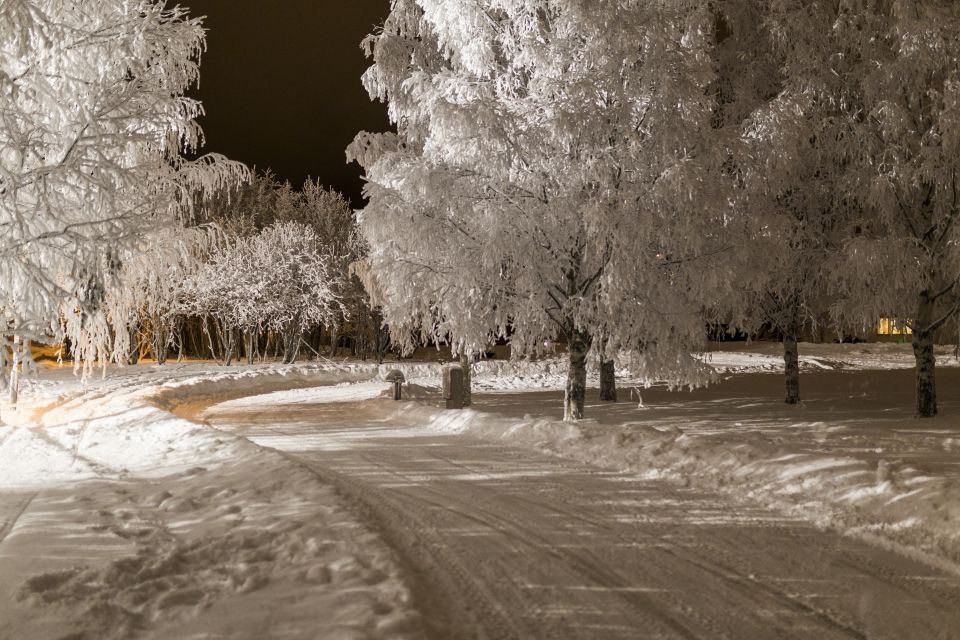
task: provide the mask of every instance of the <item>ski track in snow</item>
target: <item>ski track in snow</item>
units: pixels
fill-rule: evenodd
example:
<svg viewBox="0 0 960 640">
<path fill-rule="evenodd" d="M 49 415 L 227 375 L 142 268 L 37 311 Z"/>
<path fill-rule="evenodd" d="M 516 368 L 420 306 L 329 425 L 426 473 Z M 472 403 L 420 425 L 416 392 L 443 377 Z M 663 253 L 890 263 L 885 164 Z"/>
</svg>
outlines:
<svg viewBox="0 0 960 640">
<path fill-rule="evenodd" d="M 741 640 L 767 638 L 960 638 L 960 579 L 926 565 L 857 540 L 821 530 L 803 520 L 731 500 L 726 496 L 593 467 L 466 435 L 437 433 L 400 420 L 386 421 L 370 402 L 288 402 L 280 395 L 217 405 L 205 414 L 214 426 L 283 452 L 334 484 L 364 511 L 387 542 L 401 553 L 434 638 L 600 638 L 728 638 Z"/>
</svg>

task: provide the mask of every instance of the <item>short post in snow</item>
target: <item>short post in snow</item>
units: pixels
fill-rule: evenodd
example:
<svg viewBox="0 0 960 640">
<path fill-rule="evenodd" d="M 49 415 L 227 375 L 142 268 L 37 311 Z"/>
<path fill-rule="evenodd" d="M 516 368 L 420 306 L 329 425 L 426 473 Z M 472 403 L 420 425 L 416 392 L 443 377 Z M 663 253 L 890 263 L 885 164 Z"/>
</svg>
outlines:
<svg viewBox="0 0 960 640">
<path fill-rule="evenodd" d="M 397 401 L 401 400 L 402 385 L 405 381 L 405 377 L 401 371 L 395 369 L 388 372 L 385 378 L 387 382 L 392 382 L 394 386 L 394 395 L 393 399 Z"/>
<path fill-rule="evenodd" d="M 447 409 L 462 409 L 464 405 L 464 377 L 462 368 L 458 366 L 452 365 L 443 368 L 443 396 L 445 403 Z"/>
</svg>

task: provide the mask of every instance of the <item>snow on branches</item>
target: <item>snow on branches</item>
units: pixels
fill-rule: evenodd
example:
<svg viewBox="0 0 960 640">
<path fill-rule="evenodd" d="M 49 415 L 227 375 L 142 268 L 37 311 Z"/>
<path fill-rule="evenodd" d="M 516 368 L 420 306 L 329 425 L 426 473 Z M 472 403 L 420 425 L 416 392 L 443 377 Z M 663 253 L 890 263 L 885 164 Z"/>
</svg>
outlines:
<svg viewBox="0 0 960 640">
<path fill-rule="evenodd" d="M 0 311 L 7 330 L 41 341 L 68 336 L 78 359 L 87 361 L 109 357 L 112 347 L 108 314 L 102 308 L 106 290 L 111 287 L 125 251 L 138 246 L 154 229 L 174 224 L 190 212 L 197 197 L 237 183 L 247 173 L 244 167 L 213 154 L 189 161 L 181 154 L 196 151 L 203 139 L 195 118 L 202 114 L 201 104 L 183 94 L 198 78 L 198 60 L 206 38 L 199 19 L 189 18 L 185 9 L 150 0 L 8 0 L 0 3 Z"/>
<path fill-rule="evenodd" d="M 709 259 L 722 251 L 720 209 L 706 198 L 704 131 L 709 130 L 712 100 L 706 91 L 715 75 L 708 55 L 712 16 L 694 2 L 630 3 L 610 1 L 396 0 L 382 31 L 364 42 L 375 63 L 363 78 L 371 97 L 387 101 L 398 135 L 361 133 L 347 153 L 365 166 L 370 202 L 361 214 L 360 227 L 370 245 L 370 264 L 386 297 L 385 315 L 398 340 L 411 325 L 434 339 L 450 339 L 469 352 L 483 349 L 492 337 L 508 335 L 515 353 L 536 353 L 548 338 L 562 336 L 570 347 L 571 365 L 565 414 L 571 419 L 582 416 L 585 355 L 600 344 L 610 353 L 626 350 L 657 360 L 659 372 L 689 381 L 694 368 L 687 354 L 703 341 L 703 315 L 696 295 L 721 286 L 723 273 Z"/>
<path fill-rule="evenodd" d="M 787 122 L 796 122 L 807 139 L 816 137 L 821 160 L 833 175 L 810 176 L 834 185 L 832 199 L 847 209 L 846 237 L 836 260 L 820 268 L 833 272 L 836 315 L 872 327 L 881 316 L 903 319 L 911 328 L 917 366 L 917 414 L 928 417 L 937 413 L 934 379 L 933 335 L 948 322 L 955 322 L 960 305 L 960 232 L 956 223 L 960 210 L 960 187 L 957 182 L 960 154 L 960 4 L 940 0 L 892 1 L 871 3 L 772 3 L 768 23 L 784 56 L 784 74 L 795 103 L 780 112 Z M 818 191 L 808 180 L 802 190 Z M 776 166 L 774 175 L 784 173 Z"/>
<path fill-rule="evenodd" d="M 325 251 L 318 235 L 312 227 L 299 222 L 278 222 L 252 236 L 237 238 L 216 249 L 191 280 L 191 311 L 195 314 L 212 316 L 221 326 L 220 333 L 230 339 L 236 327 L 250 333 L 264 329 L 275 331 L 283 336 L 285 360 L 291 362 L 296 356 L 303 333 L 317 325 L 331 324 L 343 310 L 337 290 L 337 274 L 333 268 L 334 256 Z M 232 342 L 225 346 L 228 363 L 233 346 Z"/>
</svg>

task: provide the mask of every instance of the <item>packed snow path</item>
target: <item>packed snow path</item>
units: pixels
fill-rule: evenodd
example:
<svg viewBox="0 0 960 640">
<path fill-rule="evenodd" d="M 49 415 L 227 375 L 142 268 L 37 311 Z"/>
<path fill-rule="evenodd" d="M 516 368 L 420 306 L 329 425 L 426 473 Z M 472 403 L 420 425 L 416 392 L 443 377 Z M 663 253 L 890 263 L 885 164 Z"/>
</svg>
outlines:
<svg viewBox="0 0 960 640">
<path fill-rule="evenodd" d="M 205 415 L 212 424 L 286 453 L 336 485 L 362 508 L 405 562 L 419 602 L 435 638 L 547 639 L 688 638 L 747 640 L 773 638 L 960 639 L 960 578 L 863 542 L 820 530 L 809 523 L 733 501 L 729 497 L 610 471 L 463 435 L 435 433 L 414 425 L 382 420 L 382 400 L 212 407 Z"/>
</svg>

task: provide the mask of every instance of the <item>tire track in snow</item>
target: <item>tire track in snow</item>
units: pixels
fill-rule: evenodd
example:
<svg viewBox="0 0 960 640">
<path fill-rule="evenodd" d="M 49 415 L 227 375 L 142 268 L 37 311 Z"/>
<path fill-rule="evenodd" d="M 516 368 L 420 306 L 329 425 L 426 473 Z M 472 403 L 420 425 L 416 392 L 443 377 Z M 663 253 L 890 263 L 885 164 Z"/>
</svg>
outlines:
<svg viewBox="0 0 960 640">
<path fill-rule="evenodd" d="M 943 606 L 960 596 L 960 581 L 936 575 L 938 598 L 923 597 L 930 586 L 917 563 L 854 540 L 845 540 L 805 523 L 718 496 L 592 468 L 574 462 L 455 435 L 389 436 L 382 420 L 365 423 L 362 405 L 324 405 L 260 411 L 250 424 L 214 416 L 214 423 L 231 432 L 292 450 L 283 453 L 334 486 L 367 517 L 402 558 L 420 608 L 431 620 L 435 638 L 722 638 L 901 638 L 912 621 L 936 638 L 960 638 L 960 618 Z M 854 589 L 874 590 L 878 604 L 904 620 L 890 629 L 865 628 Z M 824 560 L 806 567 L 814 549 Z M 904 597 L 910 608 L 897 605 Z"/>
<path fill-rule="evenodd" d="M 28 494 L 17 503 L 13 504 L 11 515 L 7 516 L 0 524 L 0 546 L 4 541 L 13 529 L 16 524 L 26 511 L 39 492 Z"/>
</svg>

